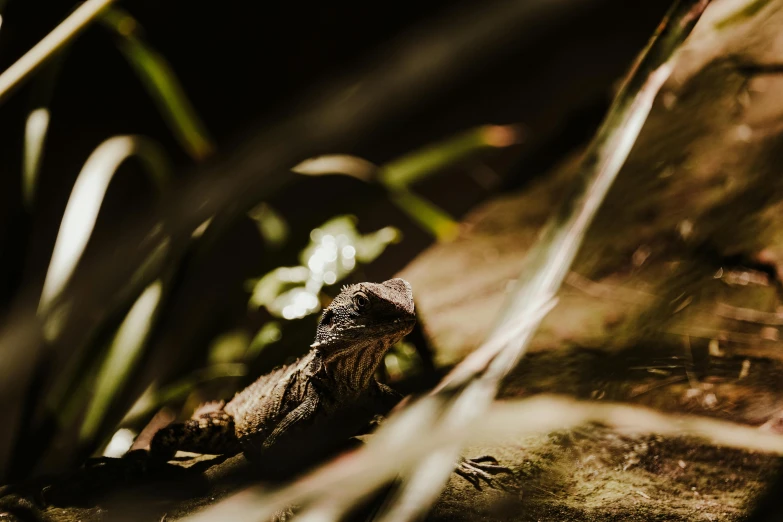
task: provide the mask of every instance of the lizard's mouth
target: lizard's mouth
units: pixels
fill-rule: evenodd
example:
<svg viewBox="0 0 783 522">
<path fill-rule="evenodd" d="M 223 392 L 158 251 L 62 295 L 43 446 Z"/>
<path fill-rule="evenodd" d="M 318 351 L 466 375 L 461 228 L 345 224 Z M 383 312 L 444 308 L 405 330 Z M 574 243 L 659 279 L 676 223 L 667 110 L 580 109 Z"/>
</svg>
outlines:
<svg viewBox="0 0 783 522">
<path fill-rule="evenodd" d="M 387 348 L 409 333 L 413 328 L 416 322 L 416 317 L 398 317 L 382 322 L 376 322 L 370 325 L 356 325 L 345 328 L 330 339 L 314 343 L 311 347 L 323 350 L 328 360 L 332 360 L 342 355 L 370 345 L 374 345 L 379 341 L 383 341 L 383 345 Z"/>
<path fill-rule="evenodd" d="M 403 316 L 401 317 L 391 318 L 388 320 L 381 322 L 379 322 L 377 326 L 388 328 L 393 327 L 398 327 L 413 326 L 416 322 L 416 316 Z"/>
<path fill-rule="evenodd" d="M 361 331 L 361 335 L 381 335 L 386 333 L 404 330 L 410 331 L 416 323 L 415 315 L 408 317 L 403 317 L 391 318 L 385 321 L 379 321 L 372 324 L 350 326 L 343 329 L 341 333 L 350 332 L 354 334 Z"/>
</svg>

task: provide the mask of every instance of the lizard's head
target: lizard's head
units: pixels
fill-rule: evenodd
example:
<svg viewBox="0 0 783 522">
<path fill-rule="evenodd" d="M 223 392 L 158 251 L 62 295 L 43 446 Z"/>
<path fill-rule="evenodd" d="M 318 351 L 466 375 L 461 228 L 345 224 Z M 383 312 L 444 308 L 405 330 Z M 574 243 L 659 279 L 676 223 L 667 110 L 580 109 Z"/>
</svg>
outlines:
<svg viewBox="0 0 783 522">
<path fill-rule="evenodd" d="M 328 359 L 350 350 L 361 350 L 373 345 L 384 352 L 411 331 L 416 320 L 411 286 L 407 281 L 398 278 L 379 283 L 362 283 L 346 286 L 323 313 L 318 326 L 314 347 L 319 349 Z"/>
</svg>

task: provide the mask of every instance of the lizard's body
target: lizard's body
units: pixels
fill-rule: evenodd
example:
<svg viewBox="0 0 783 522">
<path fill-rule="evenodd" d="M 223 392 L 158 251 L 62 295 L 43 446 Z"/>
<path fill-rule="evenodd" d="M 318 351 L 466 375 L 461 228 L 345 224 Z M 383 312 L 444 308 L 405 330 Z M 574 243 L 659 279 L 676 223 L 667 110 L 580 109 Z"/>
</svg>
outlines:
<svg viewBox="0 0 783 522">
<path fill-rule="evenodd" d="M 363 283 L 346 287 L 324 313 L 311 351 L 290 365 L 280 367 L 261 377 L 226 403 L 210 403 L 196 411 L 190 421 L 165 427 L 152 438 L 150 456 L 157 461 L 169 460 L 177 450 L 228 455 L 243 452 L 249 460 L 256 461 L 267 471 L 279 476 L 298 471 L 346 446 L 352 437 L 367 432 L 374 418 L 387 412 L 401 399 L 397 393 L 375 380 L 374 375 L 388 349 L 411 330 L 416 320 L 410 284 L 400 279 L 394 279 L 380 284 Z"/>
<path fill-rule="evenodd" d="M 258 463 L 261 473 L 278 478 L 298 473 L 350 444 L 353 437 L 368 432 L 377 416 L 386 414 L 402 397 L 373 377 L 389 348 L 411 331 L 416 321 L 411 286 L 403 279 L 393 279 L 379 284 L 362 283 L 345 287 L 322 315 L 311 351 L 292 364 L 278 368 L 263 376 L 239 393 L 229 402 L 210 403 L 198 409 L 190 420 L 163 428 L 155 434 L 150 444 L 149 457 L 153 462 L 164 462 L 171 459 L 178 450 L 209 454 L 231 455 L 243 452 L 250 461 Z M 489 456 L 471 461 L 462 459 L 458 472 L 477 486 L 479 479 L 488 481 L 494 473 L 508 471 Z"/>
</svg>

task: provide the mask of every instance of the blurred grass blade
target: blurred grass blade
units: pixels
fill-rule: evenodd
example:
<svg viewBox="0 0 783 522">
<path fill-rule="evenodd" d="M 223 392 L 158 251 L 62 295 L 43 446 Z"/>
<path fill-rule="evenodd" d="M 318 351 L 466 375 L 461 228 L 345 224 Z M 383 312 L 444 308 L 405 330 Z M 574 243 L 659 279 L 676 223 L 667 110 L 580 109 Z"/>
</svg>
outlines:
<svg viewBox="0 0 783 522">
<path fill-rule="evenodd" d="M 453 219 L 450 215 L 429 201 L 404 188 L 396 188 L 390 192 L 390 199 L 424 230 L 430 233 L 440 241 L 450 241 L 456 238 L 459 232 L 459 223 Z"/>
<path fill-rule="evenodd" d="M 49 107 L 58 78 L 67 54 L 68 47 L 65 47 L 38 72 L 30 91 L 31 105 L 32 109 L 26 118 L 23 151 L 22 180 L 22 191 L 23 201 L 28 211 L 32 213 L 39 174 L 44 155 L 44 149 L 51 119 L 51 113 Z"/>
<path fill-rule="evenodd" d="M 25 125 L 23 166 L 23 197 L 26 208 L 31 209 L 33 205 L 38 176 L 46 137 L 50 120 L 50 113 L 48 108 L 44 107 L 40 107 L 30 112 L 27 118 Z"/>
<path fill-rule="evenodd" d="M 163 151 L 153 142 L 142 137 L 126 136 L 116 136 L 105 141 L 94 150 L 84 165 L 74 185 L 64 213 L 46 276 L 39 305 L 39 313 L 45 313 L 66 285 L 83 253 L 93 229 L 106 191 L 117 170 L 124 161 L 133 156 L 139 157 L 147 167 L 148 172 L 159 191 L 163 191 L 168 182 L 169 172 L 167 161 Z"/>
<path fill-rule="evenodd" d="M 521 142 L 522 132 L 520 128 L 510 125 L 486 125 L 475 128 L 439 143 L 434 144 L 386 164 L 382 167 L 379 176 L 379 181 L 389 189 L 410 187 L 408 186 L 474 155 L 481 150 L 507 147 Z"/>
<path fill-rule="evenodd" d="M 719 30 L 724 29 L 738 23 L 740 23 L 755 15 L 772 0 L 750 0 L 743 5 L 715 23 L 714 27 Z"/>
<path fill-rule="evenodd" d="M 689 34 L 709 2 L 704 0 L 685 0 L 675 2 L 646 48 L 640 54 L 581 161 L 580 174 L 565 196 L 560 209 L 553 214 L 545 226 L 538 240 L 528 254 L 516 287 L 507 300 L 503 315 L 482 347 L 472 354 L 441 383 L 451 387 L 459 387 L 483 372 L 491 364 L 490 372 L 497 377 L 510 369 L 524 353 L 525 346 L 535 331 L 535 326 L 523 334 L 514 330 L 521 318 L 528 317 L 554 297 L 567 273 L 588 228 L 637 139 L 660 89 L 671 74 L 678 56 L 677 51 Z M 496 358 L 503 351 L 504 356 Z"/>
<path fill-rule="evenodd" d="M 86 0 L 52 31 L 0 75 L 0 101 L 4 100 L 7 95 L 16 87 L 22 83 L 30 74 L 77 35 L 105 9 L 114 0 Z"/>
<path fill-rule="evenodd" d="M 213 143 L 172 68 L 165 58 L 149 46 L 139 35 L 140 27 L 137 21 L 128 13 L 118 8 L 113 7 L 106 10 L 100 18 L 101 23 L 118 36 L 117 44 L 120 50 L 139 77 L 172 131 L 183 148 L 196 160 L 201 160 L 212 154 L 215 148 Z"/>
<path fill-rule="evenodd" d="M 0 0 L 0 31 L 2 28 L 3 22 L 3 18 L 2 14 L 4 10 L 7 3 L 7 0 Z"/>
<path fill-rule="evenodd" d="M 367 182 L 379 183 L 388 191 L 391 201 L 423 229 L 441 241 L 451 241 L 458 235 L 459 225 L 449 214 L 429 201 L 413 193 L 410 189 L 411 185 L 460 162 L 485 149 L 506 147 L 521 142 L 523 132 L 519 127 L 511 125 L 483 125 L 436 144 L 431 145 L 379 167 L 361 158 L 338 154 L 321 156 L 309 159 L 295 166 L 291 171 L 305 175 L 343 174 Z"/>
<path fill-rule="evenodd" d="M 442 447 L 437 448 L 430 454 L 425 456 L 422 464 L 428 465 L 419 465 L 403 483 L 403 490 L 392 499 L 398 508 L 394 511 L 387 510 L 376 522 L 392 522 L 422 519 L 427 513 L 429 506 L 429 497 L 436 490 L 441 490 L 439 485 L 442 481 L 441 470 L 448 469 L 450 475 L 450 470 L 459 457 L 461 449 L 461 444 L 443 444 Z"/>
<path fill-rule="evenodd" d="M 266 203 L 262 202 L 248 212 L 248 216 L 255 222 L 260 235 L 267 246 L 273 250 L 281 248 L 287 239 L 289 234 L 289 226 L 283 217 L 272 207 Z"/>
<path fill-rule="evenodd" d="M 119 390 L 124 386 L 140 355 L 153 323 L 163 291 L 163 281 L 157 280 L 145 289 L 133 305 L 114 336 L 105 359 L 99 371 L 97 379 L 80 432 L 81 441 L 89 440 L 96 434 L 107 409 Z"/>
<path fill-rule="evenodd" d="M 282 329 L 278 321 L 269 321 L 262 326 L 251 341 L 251 342 L 246 353 L 246 360 L 252 361 L 268 346 L 279 341 L 282 337 Z"/>
<path fill-rule="evenodd" d="M 362 158 L 356 156 L 341 154 L 334 154 L 320 156 L 303 161 L 291 169 L 295 173 L 314 176 L 321 175 L 340 174 L 353 177 L 362 181 L 369 182 L 375 180 L 378 167 L 372 163 Z"/>
<path fill-rule="evenodd" d="M 240 363 L 218 363 L 203 369 L 195 371 L 188 376 L 164 387 L 156 391 L 152 388 L 143 394 L 122 420 L 120 424 L 128 424 L 147 417 L 162 407 L 184 399 L 197 387 L 212 380 L 230 377 L 244 377 L 247 373 L 247 365 Z"/>
<path fill-rule="evenodd" d="M 347 175 L 366 182 L 377 181 L 391 190 L 410 187 L 410 185 L 468 158 L 485 149 L 508 147 L 521 142 L 523 135 L 522 130 L 516 125 L 484 125 L 467 131 L 399 158 L 380 167 L 360 157 L 343 154 L 335 154 L 319 156 L 303 161 L 291 169 L 295 173 L 314 176 L 336 174 Z"/>
</svg>

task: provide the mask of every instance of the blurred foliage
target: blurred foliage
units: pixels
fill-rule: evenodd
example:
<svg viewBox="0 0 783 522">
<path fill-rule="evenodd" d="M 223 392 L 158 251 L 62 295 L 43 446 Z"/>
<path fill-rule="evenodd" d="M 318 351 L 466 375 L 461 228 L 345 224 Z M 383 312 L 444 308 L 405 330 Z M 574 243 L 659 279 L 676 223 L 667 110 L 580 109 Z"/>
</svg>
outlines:
<svg viewBox="0 0 783 522">
<path fill-rule="evenodd" d="M 196 112 L 168 62 L 142 39 L 140 25 L 132 16 L 123 10 L 115 7 L 110 7 L 104 11 L 100 19 L 103 25 L 112 31 L 117 37 L 117 45 L 142 82 L 172 131 L 184 149 L 196 160 L 202 160 L 213 153 L 215 146 L 206 131 L 205 126 Z"/>
<path fill-rule="evenodd" d="M 117 327 L 116 332 L 108 343 L 95 349 L 78 350 L 74 347 L 69 364 L 58 373 L 54 386 L 47 398 L 47 403 L 64 427 L 75 428 L 83 411 L 85 415 L 79 426 L 79 438 L 86 444 L 106 437 L 101 428 L 111 404 L 128 386 L 131 373 L 135 370 L 145 350 L 161 304 L 169 290 L 172 267 L 161 278 L 149 285 L 137 298 Z M 75 183 L 64 214 L 42 291 L 39 313 L 45 320 L 47 340 L 56 342 L 60 329 L 59 324 L 68 319 L 68 305 L 57 303 L 59 294 L 69 281 L 87 245 L 96 223 L 102 203 L 113 177 L 124 162 L 134 156 L 140 158 L 159 194 L 167 190 L 170 175 L 168 161 L 164 152 L 157 144 L 146 138 L 130 136 L 116 136 L 99 145 L 87 160 Z M 85 386 L 84 383 L 94 383 L 94 387 Z M 163 267 L 166 260 L 160 258 Z"/>
<path fill-rule="evenodd" d="M 378 174 L 379 181 L 389 189 L 403 189 L 464 160 L 485 149 L 508 147 L 519 142 L 522 137 L 521 129 L 515 126 L 486 125 L 474 128 L 438 143 L 427 146 L 386 164 L 381 167 Z"/>
<path fill-rule="evenodd" d="M 267 247 L 273 250 L 279 249 L 289 237 L 289 228 L 287 223 L 283 217 L 267 203 L 261 203 L 251 210 L 248 215 L 256 224 L 259 232 Z"/>
<path fill-rule="evenodd" d="M 458 224 L 447 212 L 409 190 L 412 185 L 474 156 L 482 150 L 506 147 L 521 142 L 522 130 L 515 126 L 485 125 L 466 131 L 448 139 L 413 152 L 379 167 L 364 159 L 348 155 L 327 155 L 309 159 L 292 168 L 294 172 L 305 175 L 316 175 L 339 174 L 353 177 L 369 183 L 378 183 L 388 192 L 390 200 L 411 218 L 415 223 L 441 241 L 448 241 L 456 238 L 459 230 Z"/>
<path fill-rule="evenodd" d="M 22 188 L 24 201 L 29 210 L 32 208 L 33 204 L 38 175 L 42 160 L 44 146 L 51 116 L 49 109 L 45 107 L 38 107 L 30 112 L 26 121 L 24 137 L 23 176 L 23 181 Z"/>
<path fill-rule="evenodd" d="M 250 343 L 247 352 L 247 356 L 248 360 L 252 360 L 267 346 L 280 340 L 282 336 L 281 324 L 276 321 L 268 321 L 257 333 Z"/>
<path fill-rule="evenodd" d="M 405 341 L 401 341 L 394 346 L 386 355 L 384 361 L 384 367 L 389 378 L 393 382 L 398 381 L 415 373 L 421 364 L 420 356 L 414 345 Z"/>
<path fill-rule="evenodd" d="M 106 320 L 87 335 L 87 342 L 71 346 L 38 404 L 33 401 L 26 406 L 31 412 L 45 409 L 55 425 L 53 429 L 44 423 L 45 441 L 94 450 L 117 430 L 115 404 L 135 404 L 122 422 L 143 420 L 166 403 L 182 401 L 209 380 L 246 375 L 249 365 L 267 346 L 280 341 L 285 321 L 269 320 L 253 336 L 242 329 L 229 330 L 211 341 L 203 367 L 183 376 L 176 368 L 163 368 L 161 373 L 176 375 L 169 382 L 154 381 L 139 398 L 132 396 L 133 378 L 159 337 L 161 309 L 176 286 L 186 255 L 173 257 L 166 241 L 146 259 L 144 267 L 153 266 L 159 277 L 136 295 L 130 292 L 106 303 Z M 52 116 L 48 107 L 70 44 L 86 24 L 95 19 L 115 37 L 116 45 L 141 82 L 175 138 L 195 162 L 210 156 L 216 147 L 169 62 L 144 39 L 141 25 L 131 14 L 111 6 L 66 30 L 66 35 L 23 75 L 36 73 L 36 89 L 24 129 L 21 196 L 27 209 L 32 212 Z M 133 156 L 142 161 L 158 195 L 168 190 L 171 178 L 167 153 L 145 136 L 113 136 L 97 146 L 85 162 L 73 187 L 58 233 L 40 297 L 39 314 L 48 343 L 60 342 L 59 336 L 73 309 L 59 298 L 74 273 L 93 233 L 107 191 L 120 165 Z M 292 320 L 317 312 L 321 307 L 321 290 L 345 279 L 361 265 L 373 262 L 391 244 L 400 240 L 400 232 L 389 226 L 368 234 L 358 232 L 356 217 L 337 216 L 312 231 L 309 244 L 301 251 L 298 266 L 276 268 L 252 283 L 251 307 L 265 307 L 273 317 Z M 364 159 L 341 155 L 325 156 L 299 164 L 294 171 L 309 175 L 340 173 L 383 187 L 389 198 L 421 228 L 443 241 L 455 238 L 459 225 L 443 210 L 410 190 L 411 186 L 486 150 L 515 144 L 520 139 L 519 129 L 509 126 L 482 126 L 406 155 L 378 168 Z M 284 214 L 260 201 L 249 213 L 269 251 L 281 248 L 293 239 Z M 417 362 L 414 348 L 402 344 L 389 354 L 387 368 L 395 379 L 406 372 Z M 26 470 L 38 459 L 45 459 L 53 453 L 54 445 L 35 449 L 35 454 L 16 456 Z M 193 233 L 190 246 L 203 244 L 202 234 L 215 220 L 209 219 Z M 229 231 L 231 223 L 220 223 L 217 236 Z M 164 222 L 156 233 L 165 234 Z M 25 428 L 33 429 L 38 418 Z M 7 2 L 0 0 L 0 13 Z"/>
<path fill-rule="evenodd" d="M 715 23 L 715 28 L 719 30 L 742 22 L 755 15 L 771 1 L 769 0 L 753 0 L 741 7 L 741 8 Z"/>
<path fill-rule="evenodd" d="M 147 288 L 139 297 L 125 317 L 107 351 L 106 357 L 98 373 L 94 390 L 90 397 L 85 417 L 81 427 L 80 436 L 84 441 L 94 437 L 105 415 L 107 409 L 116 395 L 126 382 L 139 360 L 143 346 L 149 335 L 163 292 L 163 282 L 158 280 Z"/>
<path fill-rule="evenodd" d="M 240 329 L 227 332 L 218 336 L 213 340 L 209 350 L 209 354 L 208 358 L 210 363 L 226 363 L 239 362 L 245 359 L 248 350 L 250 346 L 251 340 L 249 335 L 245 331 Z"/>
<path fill-rule="evenodd" d="M 127 424 L 146 419 L 165 405 L 184 401 L 197 387 L 214 380 L 232 377 L 244 377 L 247 372 L 247 365 L 240 363 L 214 363 L 207 367 L 193 371 L 185 377 L 160 388 L 155 384 L 151 385 L 137 401 L 122 420 L 121 424 Z"/>
<path fill-rule="evenodd" d="M 44 283 L 39 309 L 44 312 L 48 309 L 68 282 L 85 249 L 98 217 L 100 208 L 111 181 L 122 163 L 134 156 L 139 158 L 147 168 L 147 173 L 160 194 L 164 192 L 169 184 L 170 174 L 168 159 L 163 151 L 157 144 L 146 138 L 131 136 L 116 136 L 105 141 L 96 148 L 85 163 L 74 185 L 64 213 Z"/>
<path fill-rule="evenodd" d="M 30 103 L 31 109 L 25 123 L 22 172 L 23 177 L 22 184 L 23 200 L 29 213 L 33 211 L 36 188 L 39 172 L 43 161 L 45 145 L 51 119 L 51 112 L 49 106 L 63 65 L 66 59 L 68 49 L 64 48 L 47 63 L 33 81 L 33 85 Z"/>
<path fill-rule="evenodd" d="M 363 235 L 356 230 L 356 219 L 351 216 L 339 216 L 328 221 L 312 231 L 310 237 L 310 242 L 300 253 L 300 265 L 292 267 L 278 267 L 256 280 L 249 282 L 252 290 L 250 305 L 254 307 L 264 306 L 273 316 L 288 319 L 297 319 L 316 312 L 321 309 L 319 296 L 322 288 L 340 282 L 357 267 L 357 263 L 370 263 L 380 255 L 388 245 L 400 239 L 399 232 L 390 226 L 372 233 Z"/>
</svg>

